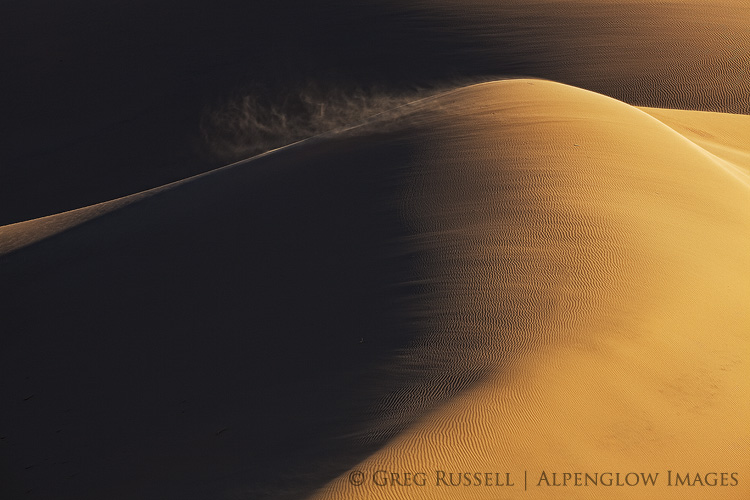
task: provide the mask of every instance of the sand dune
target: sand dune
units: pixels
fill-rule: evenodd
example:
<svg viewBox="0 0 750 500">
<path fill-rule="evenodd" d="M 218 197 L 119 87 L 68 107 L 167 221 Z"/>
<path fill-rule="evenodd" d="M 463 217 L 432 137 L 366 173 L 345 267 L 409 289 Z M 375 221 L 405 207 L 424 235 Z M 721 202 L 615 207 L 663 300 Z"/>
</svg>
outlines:
<svg viewBox="0 0 750 500">
<path fill-rule="evenodd" d="M 750 371 L 750 114 L 750 4 L 745 0 L 545 0 L 329 0 L 108 2 L 5 2 L 0 65 L 7 75 L 0 160 L 0 499 L 247 499 L 750 498 Z M 566 473 L 621 474 L 636 486 L 562 486 L 546 485 L 541 472 L 554 485 Z M 280 149 L 203 174 L 225 163 L 283 145 Z M 701 485 L 668 486 L 678 473 Z M 658 484 L 644 487 L 641 475 L 650 474 Z M 513 486 L 475 486 L 511 479 Z"/>
<path fill-rule="evenodd" d="M 367 126 L 321 136 L 212 173 L 99 206 L 0 228 L 3 322 L 7 337 L 0 357 L 2 453 L 4 498 L 486 498 L 745 498 L 748 494 L 749 359 L 750 231 L 746 131 L 750 117 L 634 107 L 589 91 L 541 80 L 510 80 L 466 87 L 418 102 L 407 111 Z M 537 487 L 540 472 L 659 472 L 657 487 Z M 509 472 L 515 480 L 514 488 L 437 487 L 436 472 Z M 736 487 L 665 487 L 667 471 L 739 473 Z M 425 487 L 377 486 L 370 479 L 376 470 L 427 473 Z M 352 470 L 364 471 L 367 483 L 355 488 L 347 480 Z M 529 474 L 529 491 L 521 491 L 524 470 Z"/>
<path fill-rule="evenodd" d="M 408 113 L 364 127 L 325 135 L 125 202 L 0 228 L 3 321 L 10 334 L 0 355 L 3 447 L 0 459 L 10 478 L 1 491 L 33 498 L 552 498 L 743 498 L 748 496 L 748 394 L 750 263 L 750 190 L 745 175 L 750 149 L 742 138 L 750 117 L 634 107 L 598 94 L 550 81 L 522 79 L 469 86 L 418 102 Z M 659 472 L 655 487 L 536 487 L 540 472 Z M 510 472 L 514 488 L 435 486 L 436 472 Z M 736 487 L 665 487 L 667 471 L 739 473 Z M 423 487 L 378 486 L 370 480 L 378 470 L 426 473 L 430 481 Z M 364 471 L 365 485 L 348 484 L 353 470 Z M 522 489 L 524 470 L 530 475 L 528 492 Z"/>
</svg>

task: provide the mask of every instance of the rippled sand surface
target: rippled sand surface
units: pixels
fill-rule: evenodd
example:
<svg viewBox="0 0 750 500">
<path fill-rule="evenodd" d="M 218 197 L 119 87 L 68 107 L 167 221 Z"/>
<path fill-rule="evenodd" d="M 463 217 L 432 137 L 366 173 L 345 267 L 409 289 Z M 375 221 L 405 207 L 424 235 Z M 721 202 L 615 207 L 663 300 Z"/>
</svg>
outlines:
<svg viewBox="0 0 750 500">
<path fill-rule="evenodd" d="M 434 376 L 450 386 L 454 366 L 482 368 L 476 383 L 446 404 L 426 414 L 386 446 L 351 469 L 365 473 L 365 485 L 352 487 L 346 474 L 326 487 L 318 498 L 561 498 L 683 498 L 696 492 L 668 486 L 667 471 L 733 472 L 746 476 L 749 406 L 742 395 L 747 393 L 748 332 L 748 270 L 750 185 L 732 134 L 720 136 L 722 127 L 733 124 L 746 133 L 750 122 L 746 117 L 635 108 L 605 97 L 558 84 L 530 80 L 503 82 L 463 89 L 439 100 L 447 117 L 420 158 L 417 181 L 408 199 L 417 239 L 426 250 L 425 280 L 432 285 L 425 295 L 426 336 L 413 355 L 440 359 L 452 369 L 435 369 Z M 655 487 L 548 487 L 540 476 L 554 472 L 660 472 Z M 479 473 L 509 471 L 516 488 L 451 487 L 440 481 L 440 473 Z M 742 498 L 749 490 L 743 480 L 735 487 L 701 488 L 699 498 Z M 399 486 L 406 474 L 425 473 L 426 485 Z M 528 491 L 523 492 L 524 470 L 528 473 Z"/>
</svg>

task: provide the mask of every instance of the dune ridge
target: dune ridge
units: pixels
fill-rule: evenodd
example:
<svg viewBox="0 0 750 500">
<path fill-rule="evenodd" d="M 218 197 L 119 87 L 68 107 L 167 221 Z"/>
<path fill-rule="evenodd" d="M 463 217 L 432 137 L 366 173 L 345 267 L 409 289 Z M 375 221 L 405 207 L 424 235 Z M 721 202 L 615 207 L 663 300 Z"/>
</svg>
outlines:
<svg viewBox="0 0 750 500">
<path fill-rule="evenodd" d="M 51 237 L 35 221 L 12 227 L 16 241 L 38 241 L 0 257 L 5 322 L 18 331 L 1 355 L 8 436 L 14 460 L 3 457 L 22 488 L 74 498 L 138 495 L 142 498 L 497 498 L 497 490 L 350 486 L 349 470 L 510 471 L 518 478 L 522 470 L 650 470 L 725 469 L 747 474 L 750 407 L 747 380 L 749 311 L 743 306 L 750 293 L 748 185 L 725 169 L 743 158 L 740 136 L 723 135 L 723 115 L 684 115 L 666 110 L 641 110 L 608 97 L 550 81 L 521 79 L 474 85 L 425 99 L 395 118 L 325 135 L 167 188 L 113 208 Z M 685 491 L 661 486 L 637 492 L 639 498 L 684 498 Z M 710 498 L 743 498 L 749 485 L 710 491 Z M 683 125 L 717 135 L 709 145 L 679 131 Z M 537 488 L 521 494 L 533 498 L 559 498 L 559 490 Z M 601 489 L 573 490 L 578 498 L 601 498 Z M 606 490 L 608 498 L 632 498 L 633 490 Z M 85 438 L 92 432 L 106 440 L 104 446 Z M 132 427 L 115 428 L 124 414 Z M 154 481 L 166 460 L 171 469 Z M 192 410 L 178 420 L 178 407 Z"/>
<path fill-rule="evenodd" d="M 738 168 L 740 172 L 738 178 L 746 183 L 750 164 L 750 154 L 746 150 L 746 138 L 750 131 L 750 118 L 746 115 L 725 113 L 658 108 L 637 107 L 700 148 L 705 152 L 729 163 L 724 165 L 735 175 Z M 116 199 L 31 220 L 0 226 L 0 255 L 6 254 L 56 234 L 116 209 L 183 183 L 208 174 L 204 173 L 189 178 Z M 322 128 L 314 135 L 280 147 L 289 147 L 314 137 L 325 137 L 357 129 L 359 133 L 365 133 L 374 125 L 382 125 L 399 118 L 404 119 L 417 107 L 458 90 L 454 89 L 436 93 L 430 96 L 408 101 L 405 97 L 393 98 L 400 104 L 389 107 L 379 101 L 377 106 L 367 101 L 366 114 L 373 115 L 361 122 L 352 121 L 341 123 L 334 127 Z M 220 168 L 230 168 L 274 152 L 280 148 L 273 148 L 246 159 L 235 162 Z M 482 82 L 466 86 L 493 84 L 497 82 Z M 352 109 L 348 109 L 348 117 L 357 114 Z M 370 108 L 375 108 L 377 112 L 371 112 Z M 389 102 L 381 96 L 381 101 Z M 355 105 L 347 103 L 350 108 Z"/>
<path fill-rule="evenodd" d="M 750 133 L 750 119 L 745 115 L 679 110 L 671 110 L 655 108 L 641 108 L 646 112 L 699 146 L 708 152 L 730 162 L 732 166 L 737 167 L 747 175 L 750 170 L 750 158 L 747 151 L 747 138 Z"/>
<path fill-rule="evenodd" d="M 204 173 L 164 185 L 111 200 L 47 216 L 6 225 L 0 227 L 0 256 L 8 254 L 68 230 L 122 208 L 165 191 L 196 180 L 209 174 Z M 227 165 L 216 170 L 230 168 L 248 160 L 244 160 Z M 279 148 L 275 148 L 255 156 L 259 158 L 272 153 Z M 295 144 L 290 144 L 284 147 L 290 147 Z"/>
</svg>

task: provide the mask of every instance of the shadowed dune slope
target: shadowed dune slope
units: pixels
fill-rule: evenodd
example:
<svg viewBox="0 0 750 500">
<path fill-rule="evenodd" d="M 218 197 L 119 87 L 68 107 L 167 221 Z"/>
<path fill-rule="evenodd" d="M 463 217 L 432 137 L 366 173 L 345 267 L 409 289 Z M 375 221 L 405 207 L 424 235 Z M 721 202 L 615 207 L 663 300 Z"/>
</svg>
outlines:
<svg viewBox="0 0 750 500">
<path fill-rule="evenodd" d="M 53 219 L 0 228 L 0 238 L 32 242 L 41 229 L 51 236 L 3 256 L 1 262 L 3 325 L 9 333 L 0 357 L 3 436 L 0 460 L 8 476 L 0 488 L 38 498 L 202 498 L 298 498 L 316 493 L 324 498 L 497 498 L 497 489 L 468 489 L 351 487 L 346 480 L 349 469 L 491 471 L 585 470 L 599 467 L 663 471 L 682 468 L 748 472 L 747 400 L 749 351 L 747 298 L 750 293 L 749 185 L 737 174 L 736 156 L 712 153 L 643 111 L 598 94 L 545 80 L 511 80 L 467 87 L 422 101 L 398 118 L 307 141 L 143 196 L 79 225 L 62 221 L 65 231 L 52 235 Z M 718 498 L 740 498 L 749 492 L 746 483 L 712 492 Z M 654 487 L 638 497 L 665 498 L 682 492 Z M 525 493 L 531 498 L 553 498 L 557 492 L 540 488 Z M 579 498 L 600 498 L 599 489 L 575 490 Z M 632 490 L 606 490 L 610 498 L 632 498 Z"/>
</svg>

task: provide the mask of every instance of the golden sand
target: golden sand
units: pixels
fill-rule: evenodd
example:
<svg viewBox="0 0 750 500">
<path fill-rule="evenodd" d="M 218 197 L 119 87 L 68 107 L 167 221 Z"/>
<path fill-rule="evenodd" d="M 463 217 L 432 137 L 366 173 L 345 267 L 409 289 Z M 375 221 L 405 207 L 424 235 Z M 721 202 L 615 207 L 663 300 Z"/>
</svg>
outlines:
<svg viewBox="0 0 750 500">
<path fill-rule="evenodd" d="M 747 364 L 750 354 L 748 298 L 750 294 L 750 186 L 730 168 L 749 150 L 739 151 L 741 134 L 720 136 L 706 148 L 675 130 L 689 126 L 696 131 L 719 131 L 735 122 L 748 126 L 748 117 L 638 109 L 596 94 L 550 82 L 521 80 L 473 86 L 439 98 L 434 104 L 438 115 L 412 168 L 413 179 L 404 209 L 415 229 L 414 238 L 428 254 L 422 277 L 433 285 L 426 328 L 431 334 L 412 356 L 447 356 L 444 362 L 480 365 L 484 374 L 474 386 L 428 414 L 373 455 L 350 469 L 363 472 L 364 485 L 351 486 L 349 471 L 323 489 L 316 498 L 743 498 L 750 493 L 747 481 L 750 442 Z M 576 487 L 573 480 L 564 487 L 554 487 L 551 473 L 658 473 L 655 486 Z M 515 487 L 448 486 L 439 479 L 447 473 L 510 472 Z M 735 486 L 668 487 L 669 473 L 735 473 Z M 399 486 L 421 472 L 426 485 Z M 522 491 L 526 470 L 528 491 Z"/>
</svg>

